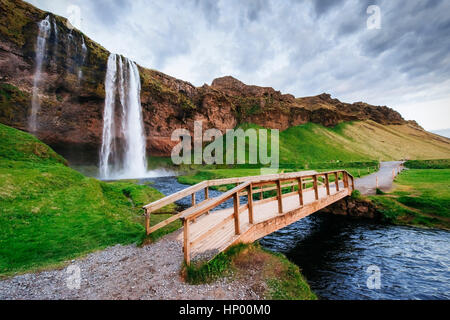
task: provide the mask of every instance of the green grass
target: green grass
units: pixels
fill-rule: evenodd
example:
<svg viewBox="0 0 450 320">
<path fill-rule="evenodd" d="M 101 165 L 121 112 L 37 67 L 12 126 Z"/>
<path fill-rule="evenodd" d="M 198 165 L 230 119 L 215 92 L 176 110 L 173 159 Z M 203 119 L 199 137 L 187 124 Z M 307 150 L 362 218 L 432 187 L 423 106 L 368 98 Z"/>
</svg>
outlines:
<svg viewBox="0 0 450 320">
<path fill-rule="evenodd" d="M 430 227 L 436 227 L 450 229 L 450 169 L 410 169 L 402 172 L 395 180 L 395 190 L 390 193 L 371 197 L 380 208 L 386 219 L 390 222 L 402 224 L 409 224 Z"/>
<path fill-rule="evenodd" d="M 106 183 L 86 177 L 65 165 L 65 160 L 48 147 L 29 134 L 5 126 L 0 124 L 0 275 L 2 276 L 59 265 L 65 261 L 116 244 L 141 243 L 145 238 L 141 205 L 160 199 L 163 195 L 154 189 L 129 182 Z M 155 215 L 154 224 L 170 215 Z M 168 226 L 160 232 L 170 232 L 174 226 Z"/>
<path fill-rule="evenodd" d="M 217 256 L 212 260 L 208 262 L 197 262 L 183 268 L 183 273 L 185 278 L 188 283 L 195 284 L 209 283 L 226 276 L 233 278 L 240 278 L 247 281 L 252 281 L 264 283 L 266 288 L 263 292 L 259 292 L 264 298 L 274 300 L 316 300 L 317 296 L 312 292 L 306 280 L 302 275 L 298 267 L 289 261 L 284 255 L 277 253 L 273 253 L 263 249 L 257 242 L 253 244 L 239 244 L 230 248 Z M 250 279 L 249 271 L 253 274 Z"/>
<path fill-rule="evenodd" d="M 441 159 L 439 160 L 410 160 L 405 162 L 405 167 L 413 169 L 450 169 L 450 159 Z"/>
</svg>

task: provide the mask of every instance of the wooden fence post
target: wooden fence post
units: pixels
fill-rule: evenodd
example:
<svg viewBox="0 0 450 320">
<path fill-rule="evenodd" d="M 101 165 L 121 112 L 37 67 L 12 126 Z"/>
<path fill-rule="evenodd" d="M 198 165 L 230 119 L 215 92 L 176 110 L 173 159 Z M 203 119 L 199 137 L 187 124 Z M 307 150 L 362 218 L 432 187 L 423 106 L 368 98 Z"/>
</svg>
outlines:
<svg viewBox="0 0 450 320">
<path fill-rule="evenodd" d="M 196 193 L 193 193 L 191 196 L 192 200 L 191 201 L 191 206 L 195 206 L 196 204 Z"/>
<path fill-rule="evenodd" d="M 339 192 L 339 172 L 335 172 L 335 179 L 336 191 Z"/>
<path fill-rule="evenodd" d="M 325 179 L 327 194 L 329 197 L 330 193 L 330 188 L 329 179 L 329 175 L 327 172 L 325 175 Z"/>
<path fill-rule="evenodd" d="M 315 199 L 318 200 L 319 200 L 318 186 L 317 177 L 315 174 L 313 177 L 313 184 L 315 195 Z"/>
<path fill-rule="evenodd" d="M 299 200 L 300 206 L 303 206 L 304 205 L 303 192 L 303 187 L 302 178 L 300 178 L 302 177 L 298 178 L 298 184 Z"/>
<path fill-rule="evenodd" d="M 349 184 L 347 171 L 346 173 L 344 170 L 343 174 L 344 186 L 345 188 L 349 188 Z"/>
<path fill-rule="evenodd" d="M 145 209 L 145 216 L 146 218 L 145 219 L 146 233 L 147 237 L 150 233 L 150 211 L 149 213 L 147 209 Z"/>
<path fill-rule="evenodd" d="M 184 219 L 183 223 L 184 229 L 184 258 L 187 265 L 190 265 L 190 248 L 189 229 L 189 221 L 188 219 Z"/>
<path fill-rule="evenodd" d="M 205 201 L 209 199 L 209 189 L 207 186 L 204 190 L 205 194 Z M 207 214 L 210 214 L 210 211 L 208 211 Z"/>
<path fill-rule="evenodd" d="M 251 183 L 248 188 L 248 204 L 249 222 L 251 224 L 253 224 L 253 188 Z"/>
<path fill-rule="evenodd" d="M 277 191 L 278 205 L 279 213 L 282 214 L 283 212 L 282 194 L 281 183 L 282 182 L 278 179 L 276 183 L 277 187 Z"/>
<path fill-rule="evenodd" d="M 236 192 L 233 197 L 234 201 L 234 213 L 235 229 L 235 233 L 236 235 L 240 235 L 240 225 L 239 214 L 239 210 L 240 204 L 239 203 L 240 199 L 238 193 L 239 192 Z"/>
</svg>

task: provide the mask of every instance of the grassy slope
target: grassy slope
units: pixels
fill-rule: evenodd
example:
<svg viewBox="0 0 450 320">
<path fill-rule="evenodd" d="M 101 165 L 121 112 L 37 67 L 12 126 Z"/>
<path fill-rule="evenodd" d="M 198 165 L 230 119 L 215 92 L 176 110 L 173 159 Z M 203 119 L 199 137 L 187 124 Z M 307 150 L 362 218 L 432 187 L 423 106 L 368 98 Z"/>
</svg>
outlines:
<svg viewBox="0 0 450 320">
<path fill-rule="evenodd" d="M 439 159 L 450 158 L 450 140 L 445 140 L 427 132 L 418 130 L 406 125 L 398 126 L 384 126 L 371 121 L 366 121 L 341 124 L 333 128 L 327 128 L 311 123 L 301 126 L 290 128 L 280 134 L 280 163 L 317 162 L 334 160 L 349 161 L 378 160 L 396 160 L 404 158 L 413 159 Z"/>
<path fill-rule="evenodd" d="M 387 220 L 394 223 L 403 224 L 409 224 L 428 227 L 436 227 L 450 229 L 450 169 L 412 169 L 403 172 L 395 179 L 395 190 L 388 194 L 370 197 L 373 201 L 379 205 Z"/>
<path fill-rule="evenodd" d="M 105 183 L 91 178 L 87 178 L 65 165 L 65 160 L 45 145 L 30 135 L 0 124 L 0 275 L 37 269 L 45 266 L 59 264 L 64 261 L 86 253 L 119 243 L 123 244 L 139 242 L 143 239 L 144 230 L 140 206 L 157 199 L 163 195 L 151 188 L 124 182 L 118 183 Z M 158 220 L 168 217 L 158 216 Z"/>
</svg>

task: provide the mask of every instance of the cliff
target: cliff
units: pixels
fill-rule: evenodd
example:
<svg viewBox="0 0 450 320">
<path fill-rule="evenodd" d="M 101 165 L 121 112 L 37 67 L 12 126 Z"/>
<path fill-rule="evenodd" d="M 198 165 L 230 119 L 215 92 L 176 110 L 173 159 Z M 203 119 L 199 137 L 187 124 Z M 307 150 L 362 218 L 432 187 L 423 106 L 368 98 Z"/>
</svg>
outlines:
<svg viewBox="0 0 450 320">
<path fill-rule="evenodd" d="M 27 130 L 27 120 L 30 114 L 36 56 L 36 39 L 39 31 L 38 23 L 49 15 L 55 29 L 48 38 L 42 69 L 42 80 L 39 86 L 41 107 L 37 117 L 39 124 L 36 136 L 69 159 L 73 159 L 81 155 L 96 159 L 101 141 L 105 90 L 104 83 L 108 51 L 75 29 L 71 30 L 67 27 L 66 19 L 40 10 L 22 1 L 0 0 L 0 122 L 22 130 Z M 223 131 L 243 123 L 253 123 L 264 127 L 284 130 L 290 127 L 310 122 L 321 124 L 329 127 L 347 121 L 371 120 L 384 125 L 389 124 L 393 125 L 408 124 L 417 128 L 417 124 L 405 121 L 400 114 L 389 108 L 369 105 L 361 102 L 352 104 L 344 103 L 326 94 L 313 97 L 297 98 L 289 94 L 283 94 L 275 89 L 247 85 L 231 77 L 225 77 L 214 80 L 211 85 L 196 87 L 189 83 L 169 76 L 157 71 L 139 67 L 142 86 L 141 96 L 148 150 L 153 156 L 168 156 L 174 144 L 169 140 L 174 129 L 183 127 L 192 130 L 194 120 L 203 120 L 205 128 L 217 128 Z M 86 53 L 82 49 L 83 40 L 86 45 Z"/>
</svg>

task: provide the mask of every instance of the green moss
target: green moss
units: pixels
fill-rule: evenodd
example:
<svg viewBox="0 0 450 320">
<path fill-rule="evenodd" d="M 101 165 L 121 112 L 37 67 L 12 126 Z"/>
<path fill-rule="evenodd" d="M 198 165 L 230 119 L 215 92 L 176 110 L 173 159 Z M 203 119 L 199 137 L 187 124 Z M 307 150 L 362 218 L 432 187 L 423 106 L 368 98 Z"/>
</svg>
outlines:
<svg viewBox="0 0 450 320">
<path fill-rule="evenodd" d="M 450 169 L 412 169 L 403 172 L 397 177 L 395 183 L 396 187 L 394 191 L 390 193 L 371 197 L 388 222 L 399 224 L 405 224 L 450 229 L 450 190 L 448 182 L 450 179 Z"/>
</svg>

